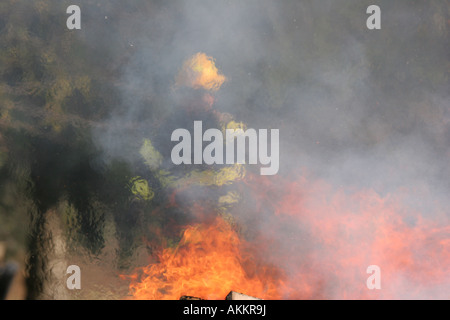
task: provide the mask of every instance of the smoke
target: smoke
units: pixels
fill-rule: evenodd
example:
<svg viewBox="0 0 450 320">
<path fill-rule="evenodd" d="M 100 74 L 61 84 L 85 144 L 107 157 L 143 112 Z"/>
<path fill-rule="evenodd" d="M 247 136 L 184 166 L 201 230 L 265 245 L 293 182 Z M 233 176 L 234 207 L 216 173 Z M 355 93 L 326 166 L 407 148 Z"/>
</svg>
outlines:
<svg viewBox="0 0 450 320">
<path fill-rule="evenodd" d="M 226 1 L 135 1 L 133 6 L 111 1 L 97 16 L 107 15 L 107 23 L 85 40 L 98 47 L 98 34 L 114 33 L 100 43 L 126 57 L 116 71 L 117 84 L 120 100 L 110 114 L 106 125 L 94 130 L 94 140 L 103 152 L 102 162 L 107 165 L 115 158 L 141 169 L 143 160 L 139 151 L 144 139 L 151 139 L 163 155 L 165 168 L 174 169 L 170 162 L 170 132 L 176 128 L 190 128 L 187 119 L 180 119 L 184 102 L 201 96 L 175 88 L 175 79 L 184 61 L 200 51 L 215 59 L 216 65 L 228 80 L 215 95 L 214 110 L 226 113 L 254 128 L 275 128 L 280 130 L 280 178 L 273 178 L 265 196 L 266 209 L 255 210 L 255 201 L 264 189 L 261 185 L 247 187 L 242 205 L 233 211 L 255 237 L 261 234 L 274 239 L 274 253 L 267 251 L 268 261 L 286 270 L 297 281 L 297 269 L 309 270 L 311 280 L 310 287 L 315 287 L 312 297 L 341 298 L 340 288 L 353 280 L 345 276 L 344 263 L 336 262 L 341 271 L 336 277 L 344 275 L 341 280 L 326 275 L 335 257 L 316 237 L 325 238 L 324 234 L 312 232 L 329 220 L 331 233 L 341 223 L 355 221 L 368 233 L 384 228 L 394 236 L 399 229 L 419 235 L 429 224 L 413 226 L 423 219 L 445 226 L 449 224 L 448 195 L 450 188 L 450 168 L 448 53 L 450 49 L 448 33 L 449 1 L 425 1 L 378 1 L 382 11 L 382 30 L 368 30 L 365 25 L 367 1 Z M 357 251 L 357 242 L 367 243 L 368 250 L 390 250 L 378 236 L 367 237 L 356 229 L 346 234 L 335 234 L 337 243 Z M 411 269 L 389 270 L 390 280 L 402 289 L 384 295 L 409 298 Z M 327 188 L 313 188 L 317 193 L 306 191 L 316 183 L 297 185 L 296 199 L 287 199 L 291 179 L 300 179 L 304 171 L 313 180 L 326 181 Z M 443 234 L 431 245 L 416 243 L 417 250 L 427 259 L 427 253 L 442 257 L 437 244 L 442 240 L 448 246 L 448 235 Z M 191 203 L 204 201 L 204 189 L 182 193 L 177 200 L 187 208 Z M 424 293 L 414 297 L 441 297 L 448 284 L 437 284 L 424 288 Z M 379 204 L 378 210 L 367 209 L 365 201 L 383 202 L 394 198 L 400 219 L 396 218 L 390 205 Z M 290 237 L 281 236 L 291 220 L 284 221 L 283 214 L 296 215 L 296 227 L 289 226 Z M 302 269 L 300 258 L 284 259 L 280 253 L 311 260 L 311 265 Z M 364 285 L 365 268 L 372 262 L 362 258 L 360 279 Z M 292 202 L 289 212 L 276 212 L 281 205 Z M 304 210 L 317 211 L 317 220 L 306 214 Z M 324 203 L 310 206 L 304 204 L 323 198 Z M 314 264 L 321 262 L 320 272 L 313 274 Z M 394 223 L 382 222 L 377 218 L 395 219 Z M 339 201 L 354 201 L 357 208 Z M 371 196 L 356 197 L 360 192 L 366 192 Z M 217 198 L 216 189 L 212 186 L 209 191 Z M 396 267 L 384 260 L 387 269 Z M 363 224 L 373 222 L 373 230 Z M 338 208 L 343 213 L 329 212 Z M 431 271 L 433 267 L 419 265 Z M 403 241 L 415 241 L 409 237 Z"/>
</svg>

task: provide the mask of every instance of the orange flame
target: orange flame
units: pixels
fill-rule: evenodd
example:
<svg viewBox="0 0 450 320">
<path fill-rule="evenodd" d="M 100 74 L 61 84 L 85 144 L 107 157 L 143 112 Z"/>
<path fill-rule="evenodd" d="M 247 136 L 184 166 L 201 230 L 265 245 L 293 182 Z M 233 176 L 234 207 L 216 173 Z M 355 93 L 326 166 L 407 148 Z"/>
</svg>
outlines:
<svg viewBox="0 0 450 320">
<path fill-rule="evenodd" d="M 259 233 L 252 235 L 252 241 L 242 240 L 234 229 L 220 217 L 210 223 L 202 223 L 187 227 L 179 244 L 175 249 L 167 248 L 161 251 L 158 263 L 141 268 L 142 275 L 133 274 L 130 289 L 135 299 L 179 299 L 183 294 L 208 299 L 223 299 L 231 290 L 266 299 L 447 299 L 450 286 L 450 228 L 445 210 L 437 208 L 432 216 L 426 216 L 405 205 L 400 192 L 382 197 L 372 190 L 362 190 L 351 192 L 335 188 L 323 181 L 310 181 L 303 176 L 290 181 L 277 177 L 272 178 L 249 175 L 246 181 L 248 188 L 246 198 L 253 197 L 255 201 L 245 218 L 258 222 Z M 381 270 L 381 290 L 369 290 L 366 286 L 366 281 L 369 276 L 366 271 L 369 265 L 378 265 Z"/>
<path fill-rule="evenodd" d="M 194 89 L 203 89 L 213 91 L 217 91 L 226 80 L 225 76 L 219 73 L 218 69 L 216 66 L 213 58 L 208 56 L 204 53 L 198 53 L 184 62 L 183 66 L 176 79 L 176 85 L 190 87 Z"/>
<path fill-rule="evenodd" d="M 134 299 L 174 300 L 186 295 L 207 299 L 223 299 L 232 290 L 267 299 L 276 299 L 280 298 L 278 291 L 280 284 L 279 275 L 268 266 L 262 266 L 253 260 L 253 256 L 245 250 L 246 243 L 239 239 L 238 235 L 225 220 L 219 217 L 211 224 L 199 224 L 187 227 L 179 244 L 175 249 L 169 248 L 164 249 L 159 256 L 159 263 L 150 265 L 141 269 L 142 273 L 140 277 L 136 274 L 129 277 L 132 281 L 130 288 Z"/>
<path fill-rule="evenodd" d="M 307 292 L 307 298 L 346 299 L 449 299 L 450 285 L 450 228 L 448 216 L 444 208 L 434 207 L 433 215 L 429 217 L 406 205 L 405 197 L 409 196 L 400 191 L 383 197 L 371 190 L 362 190 L 350 192 L 340 189 L 336 189 L 324 181 L 310 181 L 304 177 L 292 182 L 277 182 L 277 189 L 282 184 L 283 196 L 273 207 L 274 215 L 268 218 L 272 237 L 283 238 L 280 225 L 296 226 L 291 241 L 279 240 L 291 245 L 273 253 L 274 259 L 279 259 L 282 266 L 292 271 L 292 276 L 289 280 L 290 298 L 304 297 Z M 374 264 L 381 268 L 381 290 L 370 290 L 366 287 L 367 267 Z M 260 194 L 267 194 L 267 190 L 262 189 L 263 183 L 258 183 Z M 271 184 L 265 183 L 265 188 L 274 188 Z M 404 190 L 411 194 L 412 190 Z"/>
</svg>

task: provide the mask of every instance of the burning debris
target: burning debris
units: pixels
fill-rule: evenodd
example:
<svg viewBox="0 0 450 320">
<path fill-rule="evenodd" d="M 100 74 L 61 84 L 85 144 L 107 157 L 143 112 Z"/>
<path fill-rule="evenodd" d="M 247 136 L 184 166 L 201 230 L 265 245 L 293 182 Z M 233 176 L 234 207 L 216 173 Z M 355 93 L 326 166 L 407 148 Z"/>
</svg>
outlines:
<svg viewBox="0 0 450 320">
<path fill-rule="evenodd" d="M 199 297 L 187 296 L 182 296 L 181 295 L 180 300 L 203 300 L 205 299 L 197 298 Z"/>
<path fill-rule="evenodd" d="M 232 291 L 227 295 L 226 300 L 262 300 L 258 298 L 257 298 L 244 294 Z"/>
<path fill-rule="evenodd" d="M 225 297 L 225 300 L 261 300 L 261 299 L 250 296 L 240 293 L 232 291 Z M 183 296 L 179 298 L 181 299 L 179 300 L 204 300 L 204 299 L 196 297 L 188 296 Z"/>
</svg>

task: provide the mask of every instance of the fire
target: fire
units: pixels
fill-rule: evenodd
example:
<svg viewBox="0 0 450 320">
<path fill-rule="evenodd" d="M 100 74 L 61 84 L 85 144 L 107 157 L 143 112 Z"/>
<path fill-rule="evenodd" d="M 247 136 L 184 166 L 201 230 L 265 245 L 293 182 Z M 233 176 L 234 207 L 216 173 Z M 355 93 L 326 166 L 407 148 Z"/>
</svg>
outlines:
<svg viewBox="0 0 450 320">
<path fill-rule="evenodd" d="M 247 190 L 241 196 L 247 200 L 245 219 L 253 222 L 251 240 L 244 240 L 242 233 L 237 233 L 229 223 L 219 217 L 213 221 L 187 226 L 177 248 L 164 248 L 158 256 L 158 262 L 145 267 L 131 277 L 132 281 L 130 288 L 135 299 L 178 299 L 183 295 L 197 296 L 206 299 L 223 299 L 231 290 L 266 299 L 449 299 L 450 285 L 450 226 L 445 208 L 433 207 L 432 214 L 420 212 L 416 207 L 406 205 L 405 194 L 412 191 L 407 189 L 383 196 L 372 190 L 349 191 L 343 188 L 337 188 L 326 182 L 293 175 L 289 178 L 256 176 L 248 174 L 245 179 Z M 378 265 L 381 271 L 381 290 L 369 290 L 366 285 L 369 265 Z"/>
<path fill-rule="evenodd" d="M 195 89 L 203 89 L 213 91 L 217 91 L 226 80 L 224 75 L 220 74 L 213 58 L 208 56 L 204 53 L 198 53 L 184 62 L 183 66 L 176 79 L 176 84 L 180 86 L 186 86 Z"/>
<path fill-rule="evenodd" d="M 450 227 L 445 209 L 434 207 L 432 216 L 428 216 L 414 208 L 406 205 L 406 199 L 412 191 L 407 189 L 383 196 L 372 190 L 349 191 L 342 188 L 337 189 L 325 181 L 310 180 L 303 176 L 291 182 L 278 182 L 278 188 L 282 184 L 282 197 L 272 207 L 274 214 L 269 216 L 267 224 L 271 226 L 270 231 L 279 241 L 281 250 L 274 251 L 273 258 L 279 260 L 279 265 L 290 272 L 289 298 L 300 297 L 334 299 L 399 299 L 448 298 L 450 286 Z M 367 290 L 366 281 L 369 276 L 366 272 L 368 265 L 378 265 L 381 270 L 381 290 Z M 274 188 L 271 184 L 259 183 L 260 194 L 268 194 L 266 188 Z M 283 236 L 283 229 L 287 224 L 292 233 Z M 262 200 L 261 206 L 269 206 Z"/>
<path fill-rule="evenodd" d="M 130 288 L 134 299 L 146 299 L 171 300 L 178 299 L 184 295 L 196 296 L 205 299 L 223 299 L 232 290 L 267 299 L 276 299 L 280 298 L 278 290 L 280 286 L 280 275 L 269 266 L 261 265 L 254 261 L 254 256 L 248 250 L 248 244 L 240 238 L 231 225 L 219 216 L 211 223 L 204 223 L 188 226 L 185 230 L 181 240 L 176 248 L 165 248 L 159 255 L 159 262 L 140 269 L 141 275 L 136 274 L 130 277 L 132 281 Z"/>
</svg>

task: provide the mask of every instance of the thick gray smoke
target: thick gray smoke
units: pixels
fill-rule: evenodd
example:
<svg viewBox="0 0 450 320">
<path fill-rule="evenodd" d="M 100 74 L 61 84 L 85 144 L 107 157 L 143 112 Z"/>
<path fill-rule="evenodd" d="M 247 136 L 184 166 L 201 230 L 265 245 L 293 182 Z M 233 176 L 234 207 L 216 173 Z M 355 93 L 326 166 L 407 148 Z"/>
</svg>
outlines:
<svg viewBox="0 0 450 320">
<path fill-rule="evenodd" d="M 2 0 L 0 7 L 1 52 L 0 169 L 0 248 L 14 236 L 27 242 L 21 260 L 27 261 L 29 297 L 70 297 L 62 278 L 67 264 L 83 266 L 83 277 L 95 296 L 123 298 L 129 287 L 116 275 L 155 261 L 155 248 L 175 246 L 185 225 L 207 222 L 220 215 L 242 233 L 238 234 L 256 248 L 255 265 L 271 265 L 281 272 L 290 288 L 280 288 L 282 298 L 448 298 L 449 286 L 450 102 L 450 0 L 376 0 L 245 0 L 129 0 L 25 1 Z M 219 117 L 257 129 L 280 129 L 280 169 L 276 176 L 260 176 L 258 165 L 246 165 L 246 178 L 231 170 L 230 182 L 225 174 L 211 175 L 209 169 L 224 169 L 219 165 L 174 165 L 171 160 L 171 132 L 179 127 L 192 131 L 194 119 L 203 121 L 204 128 L 220 128 Z M 175 81 L 186 60 L 200 52 L 210 56 L 227 80 L 217 91 L 190 88 Z M 381 266 L 383 291 L 371 291 L 365 287 L 369 263 Z M 73 3 L 81 8 L 81 30 L 67 30 L 65 9 Z M 381 30 L 367 29 L 367 6 L 374 4 L 381 8 Z M 44 286 L 50 273 L 60 281 Z M 23 227 L 27 218 L 30 228 Z"/>
<path fill-rule="evenodd" d="M 170 148 L 170 131 L 163 129 L 168 123 L 170 128 L 182 127 L 186 124 L 175 120 L 183 99 L 174 87 L 176 76 L 185 60 L 200 51 L 215 58 L 216 65 L 228 80 L 215 95 L 214 110 L 229 113 L 252 128 L 280 128 L 280 176 L 287 178 L 304 170 L 318 179 L 323 179 L 337 189 L 342 188 L 350 193 L 356 190 L 372 190 L 382 197 L 406 190 L 405 206 L 427 217 L 448 224 L 448 197 L 450 187 L 449 66 L 449 1 L 378 1 L 381 11 L 381 30 L 368 30 L 366 26 L 366 9 L 372 1 L 191 1 L 164 1 L 136 2 L 136 6 L 128 5 L 129 15 L 121 12 L 122 4 L 118 2 L 105 7 L 96 17 L 105 16 L 105 27 L 113 33 L 105 35 L 110 41 L 103 40 L 102 45 L 122 46 L 125 62 L 120 66 L 117 89 L 120 93 L 120 107 L 112 111 L 108 126 L 95 130 L 95 141 L 104 152 L 104 163 L 119 158 L 135 164 L 142 160 L 138 151 L 144 138 L 152 139 L 157 134 L 156 146 Z M 260 212 L 257 218 L 262 231 L 270 226 L 272 213 Z M 283 189 L 265 196 L 274 204 L 282 199 Z M 196 202 L 202 195 L 191 192 L 182 199 Z M 280 239 L 277 250 L 283 251 L 293 244 Z M 445 287 L 425 294 L 440 298 Z M 331 287 L 322 297 L 340 297 Z M 90 41 L 96 42 L 99 33 L 107 34 L 96 30 Z M 242 211 L 249 212 L 253 207 L 242 205 Z M 246 220 L 246 213 L 240 213 L 240 219 Z"/>
<path fill-rule="evenodd" d="M 255 1 L 243 3 L 233 2 L 180 1 L 180 2 L 142 4 L 143 11 L 119 15 L 122 6 L 113 3 L 104 11 L 111 34 L 111 51 L 119 43 L 127 47 L 128 60 L 120 68 L 121 109 L 113 113 L 111 122 L 122 128 L 124 123 L 136 122 L 145 129 L 176 111 L 173 91 L 174 79 L 184 60 L 198 52 L 203 52 L 215 58 L 217 66 L 229 80 L 216 95 L 215 109 L 229 114 L 255 128 L 282 128 L 282 173 L 289 173 L 292 168 L 303 166 L 313 167 L 328 176 L 364 182 L 384 178 L 401 185 L 427 180 L 431 183 L 448 187 L 448 169 L 446 163 L 448 140 L 448 82 L 439 79 L 448 77 L 445 66 L 448 62 L 448 26 L 444 23 L 448 8 L 444 3 L 434 4 L 400 2 L 379 4 L 382 10 L 382 30 L 370 31 L 365 27 L 367 3 L 347 1 L 283 1 L 279 3 Z M 130 156 L 121 147 L 141 142 L 132 133 L 99 132 L 99 144 L 114 155 Z M 389 176 L 382 169 L 392 165 Z"/>
</svg>

